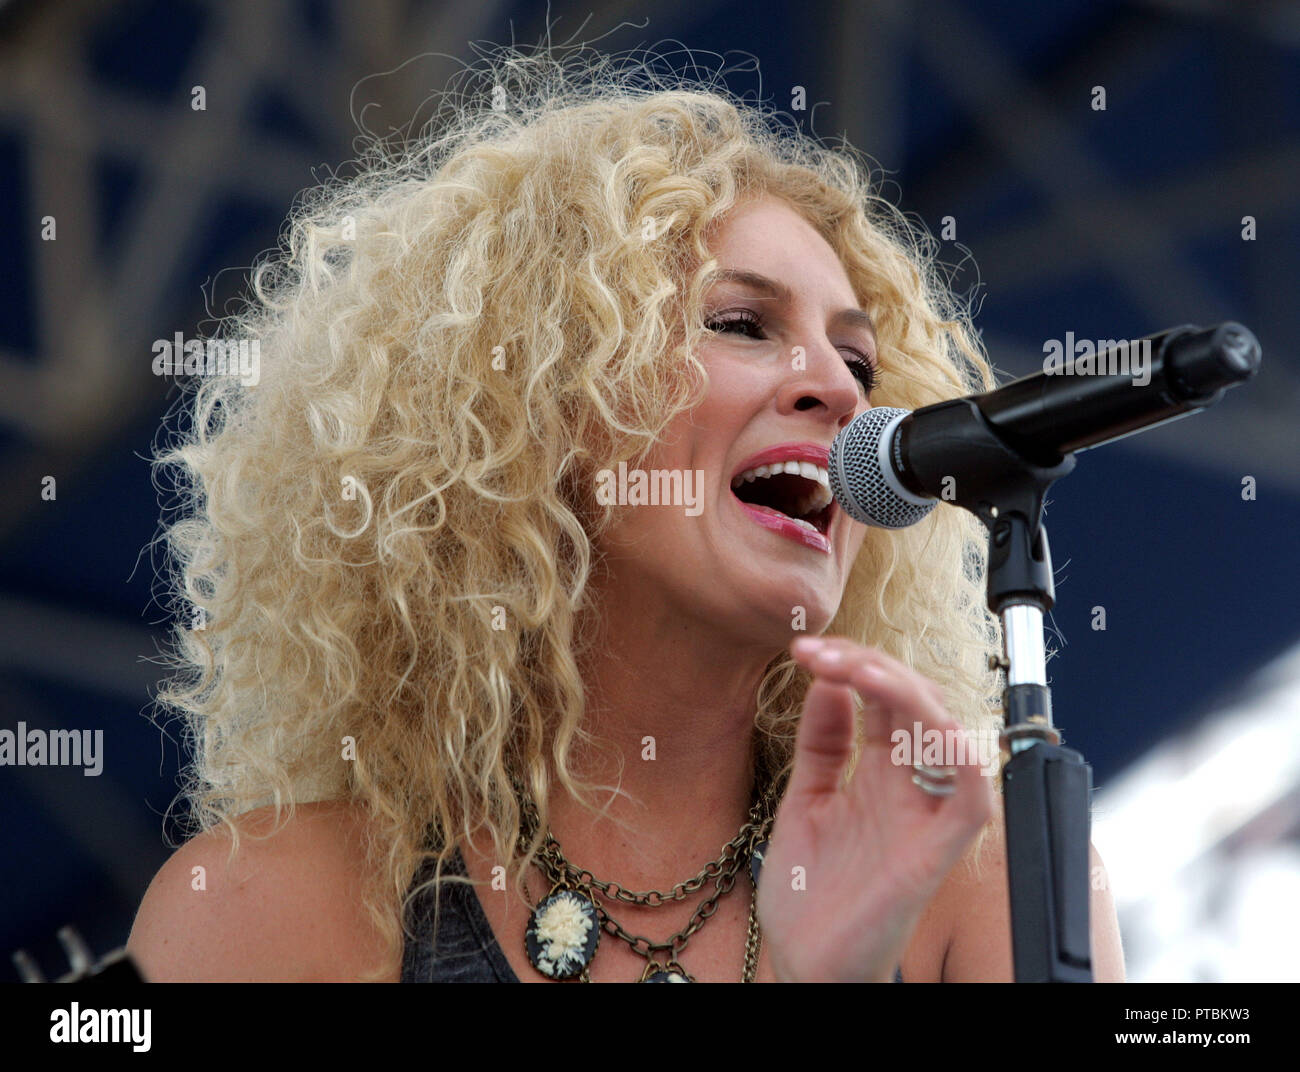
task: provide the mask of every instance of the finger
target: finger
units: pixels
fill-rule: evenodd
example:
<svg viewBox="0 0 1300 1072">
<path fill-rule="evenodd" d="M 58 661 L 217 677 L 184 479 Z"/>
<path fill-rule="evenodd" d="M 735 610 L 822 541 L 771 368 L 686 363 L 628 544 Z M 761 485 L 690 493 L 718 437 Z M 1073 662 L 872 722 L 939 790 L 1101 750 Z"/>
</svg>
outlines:
<svg viewBox="0 0 1300 1072">
<path fill-rule="evenodd" d="M 818 678 L 854 688 L 865 700 L 864 729 L 868 741 L 887 739 L 896 727 L 920 720 L 941 730 L 956 729 L 959 725 L 947 714 L 937 687 L 931 687 L 926 678 L 875 650 L 840 639 L 827 639 L 814 648 L 799 648 L 799 661 Z"/>
<path fill-rule="evenodd" d="M 845 767 L 852 753 L 854 733 L 854 715 L 852 690 L 847 687 L 822 681 L 814 681 L 807 692 L 796 739 L 795 759 L 787 794 L 816 795 L 835 792 L 840 788 Z"/>
<path fill-rule="evenodd" d="M 883 652 L 840 637 L 821 637 L 799 640 L 793 648 L 797 661 L 819 678 L 854 687 L 864 701 L 864 727 L 868 740 L 882 741 L 908 719 L 920 720 L 923 729 L 970 735 L 969 731 L 949 714 L 943 692 L 935 682 Z M 967 752 L 976 751 L 973 737 Z M 986 765 L 981 752 L 980 765 Z"/>
<path fill-rule="evenodd" d="M 841 662 L 859 661 L 893 670 L 905 677 L 914 677 L 918 683 L 938 688 L 932 681 L 881 649 L 858 643 L 843 637 L 829 636 L 828 637 L 802 638 L 796 642 L 792 649 L 798 662 L 809 667 L 820 656 L 825 656 L 827 662 L 837 665 Z"/>
<path fill-rule="evenodd" d="M 962 808 L 948 810 L 968 813 L 976 825 L 986 820 L 993 806 L 987 759 L 963 726 L 950 716 L 931 690 L 921 687 L 926 679 L 895 661 L 880 658 L 880 653 L 849 642 L 827 642 L 810 658 L 809 666 L 818 681 L 850 686 L 865 700 L 864 717 L 867 744 L 895 744 L 900 731 L 912 748 L 902 750 L 906 760 L 897 763 L 910 768 L 926 759 L 930 742 L 939 741 L 938 755 L 932 756 L 935 766 L 954 769 L 953 796 L 963 795 Z M 936 807 L 947 798 L 935 796 Z"/>
<path fill-rule="evenodd" d="M 867 654 L 871 660 L 913 681 L 927 692 L 941 707 L 945 706 L 947 701 L 942 689 L 933 679 L 913 669 L 895 657 L 882 650 L 875 648 L 865 648 Z"/>
</svg>

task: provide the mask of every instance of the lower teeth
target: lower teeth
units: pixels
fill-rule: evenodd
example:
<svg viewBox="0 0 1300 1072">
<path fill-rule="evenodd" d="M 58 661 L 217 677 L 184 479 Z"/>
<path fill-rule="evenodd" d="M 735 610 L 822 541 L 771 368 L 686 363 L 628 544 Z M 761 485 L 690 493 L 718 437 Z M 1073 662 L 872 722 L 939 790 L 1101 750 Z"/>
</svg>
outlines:
<svg viewBox="0 0 1300 1072">
<path fill-rule="evenodd" d="M 804 527 L 813 532 L 819 532 L 815 525 L 811 524 L 811 523 L 799 518 L 791 518 L 795 523 Z"/>
</svg>

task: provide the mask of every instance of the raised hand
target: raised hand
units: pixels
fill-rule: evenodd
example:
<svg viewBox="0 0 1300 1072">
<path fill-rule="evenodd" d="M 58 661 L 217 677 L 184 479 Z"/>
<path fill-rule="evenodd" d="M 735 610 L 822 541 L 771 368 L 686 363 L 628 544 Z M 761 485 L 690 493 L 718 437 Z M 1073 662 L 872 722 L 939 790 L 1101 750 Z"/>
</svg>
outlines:
<svg viewBox="0 0 1300 1072">
<path fill-rule="evenodd" d="M 946 712 L 937 685 L 885 654 L 841 638 L 810 638 L 797 640 L 791 648 L 797 662 L 815 675 L 802 711 L 791 780 L 779 810 L 764 862 L 758 897 L 758 915 L 777 976 L 782 981 L 889 981 L 925 908 L 980 829 L 993 816 L 994 788 L 978 763 L 960 763 L 923 778 L 928 785 L 949 795 L 934 795 L 914 783 L 914 767 L 893 762 L 891 734 L 900 727 L 912 736 L 915 722 L 925 731 L 964 734 L 959 724 Z M 843 784 L 854 736 L 853 691 L 865 700 L 865 742 L 851 781 Z"/>
</svg>

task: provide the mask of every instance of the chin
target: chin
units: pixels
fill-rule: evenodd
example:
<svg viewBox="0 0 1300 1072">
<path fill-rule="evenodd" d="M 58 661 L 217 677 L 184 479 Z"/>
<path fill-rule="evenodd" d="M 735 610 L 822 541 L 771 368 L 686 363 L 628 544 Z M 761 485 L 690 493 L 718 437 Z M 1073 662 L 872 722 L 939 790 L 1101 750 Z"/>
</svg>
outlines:
<svg viewBox="0 0 1300 1072">
<path fill-rule="evenodd" d="M 771 576 L 757 579 L 747 588 L 754 595 L 747 612 L 749 629 L 761 633 L 763 641 L 785 648 L 796 636 L 819 636 L 830 624 L 838 610 L 838 596 L 833 600 L 805 585 L 794 584 L 771 586 Z"/>
</svg>

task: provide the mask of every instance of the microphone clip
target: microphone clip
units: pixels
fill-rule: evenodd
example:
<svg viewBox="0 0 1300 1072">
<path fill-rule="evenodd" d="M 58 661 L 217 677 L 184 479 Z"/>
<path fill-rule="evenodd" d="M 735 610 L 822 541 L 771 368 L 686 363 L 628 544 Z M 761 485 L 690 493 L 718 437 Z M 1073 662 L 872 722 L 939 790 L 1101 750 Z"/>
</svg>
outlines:
<svg viewBox="0 0 1300 1072">
<path fill-rule="evenodd" d="M 1047 612 L 1055 603 L 1050 551 L 1042 519 L 1045 496 L 1052 483 L 1073 471 L 1076 459 L 1073 453 L 1046 458 L 1030 458 L 1000 437 L 972 399 L 961 398 L 926 407 L 928 435 L 909 443 L 910 422 L 904 420 L 895 443 L 894 459 L 901 481 L 917 490 L 958 505 L 979 517 L 989 531 L 987 586 L 988 607 L 996 614 L 1010 603 L 1032 603 Z"/>
</svg>

